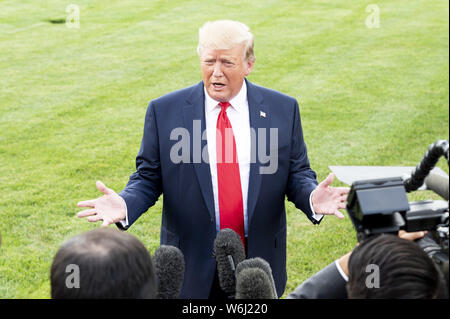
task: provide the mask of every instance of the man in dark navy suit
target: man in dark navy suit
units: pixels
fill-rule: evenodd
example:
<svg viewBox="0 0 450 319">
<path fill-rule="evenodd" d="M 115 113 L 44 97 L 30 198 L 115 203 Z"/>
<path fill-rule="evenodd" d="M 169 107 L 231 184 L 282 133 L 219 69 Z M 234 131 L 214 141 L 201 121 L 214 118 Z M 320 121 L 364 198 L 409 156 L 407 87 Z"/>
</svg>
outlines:
<svg viewBox="0 0 450 319">
<path fill-rule="evenodd" d="M 213 242 L 221 228 L 231 228 L 239 234 L 246 249 L 248 258 L 261 257 L 268 261 L 272 269 L 278 296 L 283 294 L 287 280 L 286 269 L 286 227 L 285 196 L 315 224 L 319 224 L 324 215 L 335 215 L 339 218 L 345 218 L 339 210 L 344 208 L 349 188 L 334 188 L 329 186 L 335 177 L 331 174 L 318 186 L 315 172 L 311 169 L 303 137 L 298 104 L 295 99 L 278 92 L 255 85 L 246 79 L 254 67 L 253 36 L 247 26 L 239 22 L 222 20 L 207 23 L 200 29 L 198 50 L 203 80 L 196 85 L 165 95 L 150 102 L 146 115 L 143 138 L 136 160 L 136 172 L 131 175 L 127 187 L 118 194 L 99 181 L 96 186 L 104 195 L 97 199 L 80 202 L 78 207 L 92 207 L 77 214 L 92 222 L 102 221 L 102 227 L 116 222 L 119 228 L 127 229 L 164 194 L 160 243 L 179 247 L 185 256 L 186 270 L 181 298 L 209 298 L 217 288 L 216 262 L 213 253 Z"/>
</svg>

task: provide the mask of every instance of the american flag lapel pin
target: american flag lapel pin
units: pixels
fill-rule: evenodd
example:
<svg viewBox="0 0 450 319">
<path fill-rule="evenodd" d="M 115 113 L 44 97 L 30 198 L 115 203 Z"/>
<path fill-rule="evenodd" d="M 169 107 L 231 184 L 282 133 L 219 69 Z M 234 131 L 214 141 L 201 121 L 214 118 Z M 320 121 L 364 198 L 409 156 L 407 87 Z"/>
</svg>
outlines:
<svg viewBox="0 0 450 319">
<path fill-rule="evenodd" d="M 260 111 L 260 117 L 266 118 L 266 113 L 262 111 Z"/>
</svg>

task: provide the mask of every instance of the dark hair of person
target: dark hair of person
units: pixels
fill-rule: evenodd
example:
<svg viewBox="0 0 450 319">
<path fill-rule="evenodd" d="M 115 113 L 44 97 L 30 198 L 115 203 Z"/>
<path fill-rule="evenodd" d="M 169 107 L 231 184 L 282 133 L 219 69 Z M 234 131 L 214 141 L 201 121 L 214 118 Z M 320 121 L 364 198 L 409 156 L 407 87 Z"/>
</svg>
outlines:
<svg viewBox="0 0 450 319">
<path fill-rule="evenodd" d="M 151 299 L 156 298 L 157 290 L 156 274 L 149 252 L 137 238 L 130 234 L 110 228 L 99 228 L 74 237 L 65 242 L 55 255 L 51 269 L 51 298 L 56 299 L 89 299 L 112 298 L 140 298 Z M 76 274 L 71 272 L 74 267 L 78 267 L 79 283 L 77 287 L 69 276 Z"/>
<path fill-rule="evenodd" d="M 348 267 L 349 273 L 349 279 L 347 285 L 347 289 L 348 297 L 354 299 L 426 299 L 437 298 L 439 294 L 439 289 L 440 279 L 438 271 L 434 263 L 428 255 L 414 242 L 400 238 L 395 235 L 384 234 L 369 238 L 358 245 L 351 254 Z M 368 276 L 372 274 L 370 265 L 377 267 L 379 276 L 379 286 L 371 285 Z"/>
</svg>

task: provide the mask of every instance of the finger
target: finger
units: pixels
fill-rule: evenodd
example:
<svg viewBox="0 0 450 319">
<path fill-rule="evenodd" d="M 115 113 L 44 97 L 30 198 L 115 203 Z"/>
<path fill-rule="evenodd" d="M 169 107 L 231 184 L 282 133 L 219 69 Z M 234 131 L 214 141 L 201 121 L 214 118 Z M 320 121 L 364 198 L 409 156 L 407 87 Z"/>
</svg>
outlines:
<svg viewBox="0 0 450 319">
<path fill-rule="evenodd" d="M 336 188 L 340 193 L 341 194 L 348 194 L 350 192 L 350 188 L 348 187 L 336 187 Z"/>
<path fill-rule="evenodd" d="M 102 223 L 101 227 L 106 227 L 113 222 L 109 221 L 111 220 L 104 219 Z"/>
<path fill-rule="evenodd" d="M 350 189 L 346 187 L 329 187 L 329 191 L 330 190 L 335 194 L 339 196 L 347 196 L 349 193 Z"/>
<path fill-rule="evenodd" d="M 425 236 L 427 232 L 425 231 L 411 232 L 407 232 L 403 230 L 400 230 L 398 234 L 399 237 L 408 240 L 413 241 L 417 239 L 419 239 Z"/>
<path fill-rule="evenodd" d="M 79 207 L 95 207 L 96 201 L 96 199 L 92 199 L 94 200 L 89 200 L 78 202 L 77 205 Z"/>
<path fill-rule="evenodd" d="M 96 185 L 99 191 L 106 195 L 110 194 L 111 192 L 111 191 L 108 187 L 107 188 L 105 184 L 100 181 L 98 181 L 97 180 Z"/>
<path fill-rule="evenodd" d="M 94 209 L 87 209 L 89 210 L 84 210 L 80 212 L 77 213 L 77 217 L 81 218 L 84 217 L 91 216 L 96 214 L 96 210 Z"/>
<path fill-rule="evenodd" d="M 328 186 L 333 182 L 334 178 L 334 173 L 330 173 L 325 180 L 322 181 L 319 185 L 319 187 L 324 187 L 324 188 Z"/>
<path fill-rule="evenodd" d="M 338 191 L 334 188 L 332 187 L 328 187 L 327 189 L 329 192 L 329 196 L 330 196 L 336 200 L 342 201 L 347 199 L 348 195 L 348 193 L 342 193 L 342 191 Z"/>
<path fill-rule="evenodd" d="M 340 212 L 339 211 L 335 211 L 334 214 L 336 216 L 340 219 L 344 219 L 344 215 Z"/>
<path fill-rule="evenodd" d="M 104 217 L 102 217 L 98 215 L 94 215 L 96 216 L 91 216 L 86 219 L 90 222 L 97 222 L 104 219 L 102 218 Z"/>
<path fill-rule="evenodd" d="M 338 205 L 338 209 L 345 209 L 346 207 L 346 203 L 339 203 Z"/>
</svg>

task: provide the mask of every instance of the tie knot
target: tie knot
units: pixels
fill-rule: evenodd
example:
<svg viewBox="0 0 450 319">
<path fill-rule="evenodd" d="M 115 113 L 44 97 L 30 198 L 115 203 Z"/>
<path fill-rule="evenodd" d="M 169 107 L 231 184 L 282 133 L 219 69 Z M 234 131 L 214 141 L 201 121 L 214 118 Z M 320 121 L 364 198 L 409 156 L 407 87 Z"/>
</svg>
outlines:
<svg viewBox="0 0 450 319">
<path fill-rule="evenodd" d="M 220 106 L 222 110 L 226 111 L 226 110 L 231 104 L 228 102 L 219 102 L 219 106 Z"/>
</svg>

